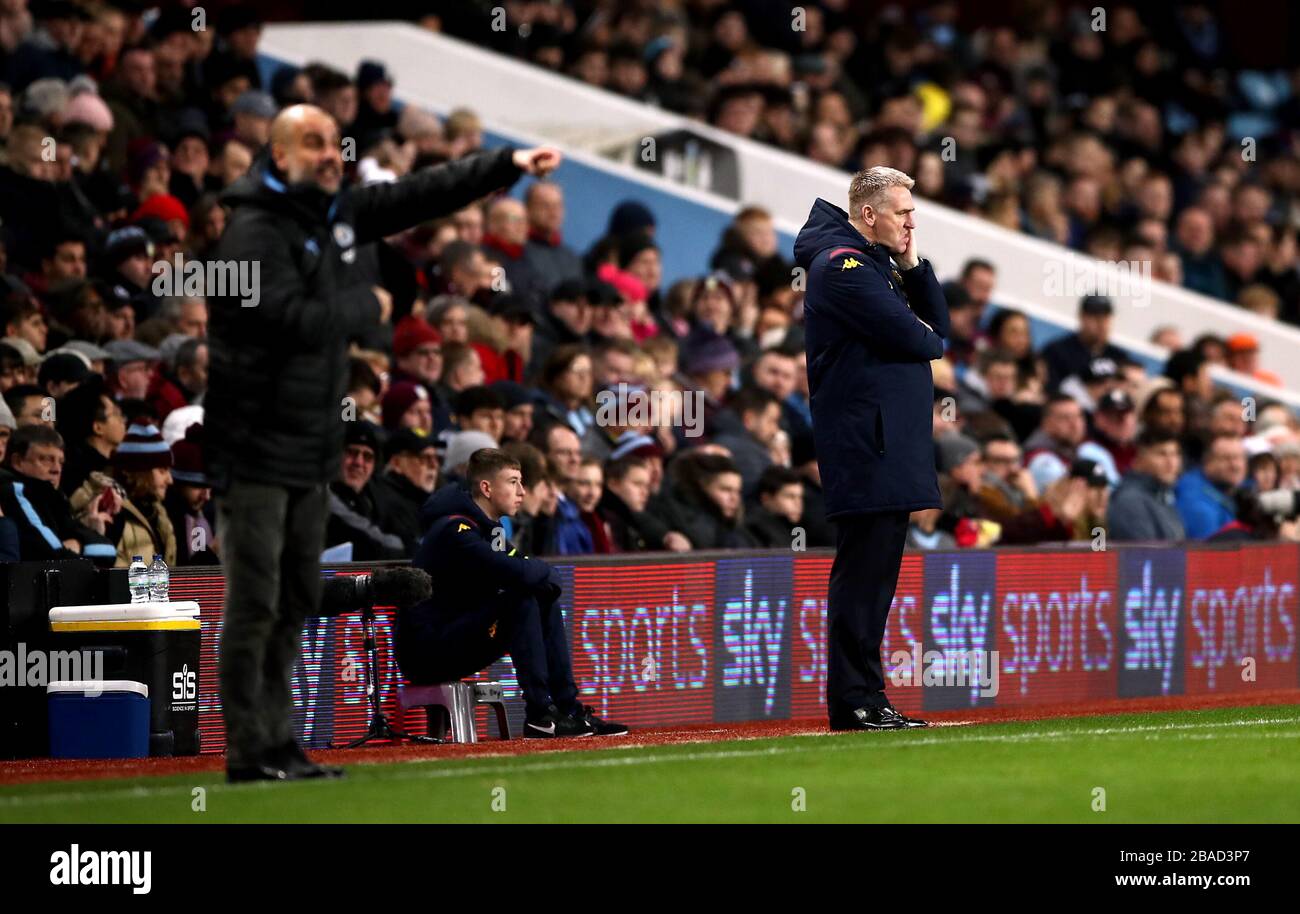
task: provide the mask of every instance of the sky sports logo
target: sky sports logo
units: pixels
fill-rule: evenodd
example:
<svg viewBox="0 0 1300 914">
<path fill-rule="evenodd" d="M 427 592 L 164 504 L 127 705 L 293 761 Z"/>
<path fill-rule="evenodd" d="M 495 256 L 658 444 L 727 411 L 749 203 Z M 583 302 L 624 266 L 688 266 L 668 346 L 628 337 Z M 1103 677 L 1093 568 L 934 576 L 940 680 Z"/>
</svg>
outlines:
<svg viewBox="0 0 1300 914">
<path fill-rule="evenodd" d="M 51 856 L 50 883 L 57 886 L 99 885 L 115 885 L 130 886 L 134 895 L 150 894 L 151 889 L 152 851 L 109 851 L 81 850 L 79 844 L 72 844 L 69 851 L 55 851 Z"/>
</svg>

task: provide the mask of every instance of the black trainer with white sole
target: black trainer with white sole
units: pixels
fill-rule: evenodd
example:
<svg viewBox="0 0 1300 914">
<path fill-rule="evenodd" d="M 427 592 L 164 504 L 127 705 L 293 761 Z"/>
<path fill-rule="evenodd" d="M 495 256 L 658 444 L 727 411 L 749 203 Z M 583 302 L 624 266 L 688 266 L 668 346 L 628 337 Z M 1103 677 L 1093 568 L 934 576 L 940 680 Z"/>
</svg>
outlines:
<svg viewBox="0 0 1300 914">
<path fill-rule="evenodd" d="M 583 721 L 562 713 L 552 704 L 543 715 L 526 719 L 524 727 L 524 736 L 528 738 L 579 738 L 593 736 L 595 731 Z"/>
<path fill-rule="evenodd" d="M 627 726 L 619 723 L 603 720 L 595 715 L 594 708 L 586 705 L 579 705 L 573 717 L 584 724 L 597 736 L 612 736 L 625 735 L 630 731 Z"/>
</svg>

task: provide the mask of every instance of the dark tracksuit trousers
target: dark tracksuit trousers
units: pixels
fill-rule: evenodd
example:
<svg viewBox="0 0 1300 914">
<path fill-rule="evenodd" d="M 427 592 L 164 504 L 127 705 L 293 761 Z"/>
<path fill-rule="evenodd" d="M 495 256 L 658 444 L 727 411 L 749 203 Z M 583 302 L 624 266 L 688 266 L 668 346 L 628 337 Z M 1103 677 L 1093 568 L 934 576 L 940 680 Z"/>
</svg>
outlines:
<svg viewBox="0 0 1300 914">
<path fill-rule="evenodd" d="M 411 609 L 430 620 L 418 628 L 404 624 L 399 614 L 398 642 L 402 649 L 399 662 L 404 675 L 415 684 L 431 684 L 460 680 L 475 675 L 508 652 L 512 657 L 529 718 L 540 717 L 552 703 L 564 714 L 577 710 L 577 693 L 562 612 L 556 602 L 516 591 L 507 591 L 483 605 L 457 613 L 438 612 L 426 604 Z"/>
<path fill-rule="evenodd" d="M 327 516 L 327 491 L 324 484 L 308 488 L 292 488 L 236 480 L 217 500 L 218 524 L 226 597 L 220 641 L 220 687 L 227 742 L 227 765 L 233 767 L 256 764 L 266 750 L 292 741 L 292 673 L 299 655 L 304 621 L 319 605 L 322 581 L 319 558 L 324 545 Z"/>
<path fill-rule="evenodd" d="M 909 511 L 844 515 L 836 519 L 837 546 L 828 588 L 828 643 L 827 708 L 832 722 L 846 718 L 854 709 L 887 704 L 880 650 L 896 587 L 909 524 Z"/>
</svg>

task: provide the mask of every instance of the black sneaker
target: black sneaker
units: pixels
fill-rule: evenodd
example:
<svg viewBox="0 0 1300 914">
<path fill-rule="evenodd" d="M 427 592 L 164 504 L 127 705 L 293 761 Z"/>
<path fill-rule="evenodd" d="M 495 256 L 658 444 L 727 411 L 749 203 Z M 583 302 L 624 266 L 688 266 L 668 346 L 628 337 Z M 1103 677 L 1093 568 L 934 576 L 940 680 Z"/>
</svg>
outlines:
<svg viewBox="0 0 1300 914">
<path fill-rule="evenodd" d="M 268 754 L 268 761 L 284 770 L 288 780 L 321 779 L 335 779 L 344 777 L 344 769 L 319 765 L 308 758 L 296 740 L 272 750 Z"/>
<path fill-rule="evenodd" d="M 595 736 L 616 736 L 628 734 L 629 729 L 626 725 L 604 720 L 596 716 L 591 706 L 579 704 L 576 710 L 572 716 L 587 726 Z"/>
<path fill-rule="evenodd" d="M 542 715 L 525 719 L 524 736 L 528 738 L 590 737 L 595 732 L 584 722 L 569 715 L 562 714 L 555 705 L 550 705 Z"/>
</svg>

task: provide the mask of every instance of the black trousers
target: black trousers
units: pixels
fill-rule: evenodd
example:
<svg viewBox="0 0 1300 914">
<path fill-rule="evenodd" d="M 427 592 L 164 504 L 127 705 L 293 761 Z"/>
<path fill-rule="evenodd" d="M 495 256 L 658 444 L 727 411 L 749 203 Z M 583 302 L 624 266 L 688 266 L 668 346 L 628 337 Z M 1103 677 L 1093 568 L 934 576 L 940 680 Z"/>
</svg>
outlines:
<svg viewBox="0 0 1300 914">
<path fill-rule="evenodd" d="M 220 641 L 220 688 L 227 743 L 227 763 L 231 766 L 254 765 L 265 750 L 293 740 L 291 674 L 299 655 L 304 620 L 319 605 L 321 589 L 320 554 L 324 544 L 327 515 L 326 486 L 293 489 L 238 480 L 217 499 L 218 523 L 226 599 Z"/>
<path fill-rule="evenodd" d="M 507 592 L 481 606 L 457 613 L 440 612 L 427 603 L 418 604 L 399 617 L 398 653 L 402 674 L 413 683 L 428 684 L 455 681 L 474 675 L 510 652 L 529 718 L 541 716 L 552 703 L 564 714 L 576 710 L 577 694 L 562 611 L 554 601 L 541 600 L 530 594 Z"/>
<path fill-rule="evenodd" d="M 832 721 L 845 717 L 858 707 L 881 706 L 887 703 L 880 650 L 900 570 L 909 521 L 907 510 L 846 516 L 836 520 L 837 546 L 828 589 L 828 643 L 827 710 Z"/>
</svg>

